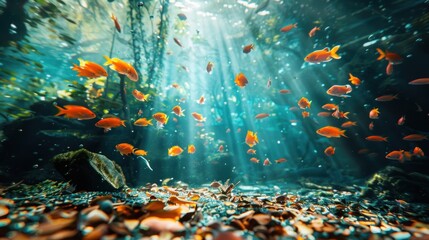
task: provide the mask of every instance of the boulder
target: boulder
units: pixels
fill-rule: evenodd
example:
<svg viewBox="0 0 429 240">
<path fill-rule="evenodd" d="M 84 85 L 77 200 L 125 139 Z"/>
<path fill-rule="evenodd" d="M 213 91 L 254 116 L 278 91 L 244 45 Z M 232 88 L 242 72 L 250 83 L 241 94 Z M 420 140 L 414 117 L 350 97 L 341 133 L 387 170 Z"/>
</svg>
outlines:
<svg viewBox="0 0 429 240">
<path fill-rule="evenodd" d="M 76 190 L 95 191 L 117 191 L 126 185 L 126 179 L 120 166 L 102 154 L 93 153 L 83 148 L 82 149 L 68 152 L 57 155 L 51 160 L 54 166 L 63 176 L 66 180 L 71 181 L 71 184 L 76 185 Z"/>
</svg>

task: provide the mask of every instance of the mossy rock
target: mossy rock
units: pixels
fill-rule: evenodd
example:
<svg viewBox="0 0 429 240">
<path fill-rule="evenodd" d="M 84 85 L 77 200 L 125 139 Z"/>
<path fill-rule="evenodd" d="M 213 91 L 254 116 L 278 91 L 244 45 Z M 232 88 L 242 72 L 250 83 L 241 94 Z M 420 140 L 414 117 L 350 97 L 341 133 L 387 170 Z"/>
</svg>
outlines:
<svg viewBox="0 0 429 240">
<path fill-rule="evenodd" d="M 81 149 L 76 151 L 72 151 L 56 155 L 51 161 L 57 170 L 63 175 L 65 179 L 71 182 L 71 184 L 76 185 L 76 190 L 97 191 L 117 191 L 126 185 L 126 180 L 123 172 L 120 166 L 103 155 L 91 152 L 85 149 Z"/>
</svg>

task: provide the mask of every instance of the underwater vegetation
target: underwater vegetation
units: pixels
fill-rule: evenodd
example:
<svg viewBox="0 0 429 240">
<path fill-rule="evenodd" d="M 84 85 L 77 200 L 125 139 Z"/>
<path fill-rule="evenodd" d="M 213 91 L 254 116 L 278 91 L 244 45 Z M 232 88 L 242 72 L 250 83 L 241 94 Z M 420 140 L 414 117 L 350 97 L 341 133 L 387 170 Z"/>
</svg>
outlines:
<svg viewBox="0 0 429 240">
<path fill-rule="evenodd" d="M 144 238 L 156 235 L 160 238 L 233 239 L 262 238 L 308 239 L 331 238 L 349 239 L 390 238 L 397 239 L 424 238 L 428 236 L 429 124 L 429 75 L 427 64 L 429 53 L 429 17 L 427 1 L 383 0 L 353 1 L 329 0 L 324 1 L 236 0 L 232 1 L 164 0 L 111 0 L 107 1 L 71 0 L 2 0 L 0 4 L 0 184 L 0 236 L 6 235 L 11 238 L 120 238 Z"/>
</svg>

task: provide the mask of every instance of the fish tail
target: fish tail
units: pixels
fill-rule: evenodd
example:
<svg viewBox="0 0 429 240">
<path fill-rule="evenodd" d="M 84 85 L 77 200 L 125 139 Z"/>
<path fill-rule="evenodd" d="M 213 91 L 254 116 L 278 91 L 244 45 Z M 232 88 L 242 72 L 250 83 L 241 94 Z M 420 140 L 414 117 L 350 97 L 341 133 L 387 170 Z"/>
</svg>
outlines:
<svg viewBox="0 0 429 240">
<path fill-rule="evenodd" d="M 293 24 L 293 27 L 296 28 L 297 27 L 297 23 Z"/>
<path fill-rule="evenodd" d="M 80 67 L 81 67 L 85 66 L 86 62 L 86 61 L 81 58 L 78 58 L 79 63 Z"/>
<path fill-rule="evenodd" d="M 112 61 L 108 56 L 104 55 L 104 57 L 106 60 L 106 62 L 102 65 L 108 66 L 106 65 L 111 65 L 114 63 Z"/>
<path fill-rule="evenodd" d="M 379 48 L 376 49 L 380 55 L 377 59 L 377 60 L 381 60 L 385 58 L 385 53 Z"/>
<path fill-rule="evenodd" d="M 53 105 L 60 111 L 55 115 L 53 116 L 59 116 L 67 114 L 66 113 L 66 109 L 63 108 L 58 106 L 59 105 Z"/>
<path fill-rule="evenodd" d="M 126 127 L 125 122 L 125 120 L 122 120 L 121 123 L 122 126 L 125 127 Z"/>
<path fill-rule="evenodd" d="M 331 57 L 335 59 L 339 59 L 342 57 L 338 55 L 337 52 L 340 47 L 340 45 L 336 45 L 338 46 L 333 47 L 330 52 Z"/>
<path fill-rule="evenodd" d="M 152 120 L 152 119 L 151 119 L 146 122 L 150 125 L 153 125 Z"/>
<path fill-rule="evenodd" d="M 383 140 L 383 141 L 388 142 L 388 137 L 384 137 Z"/>
<path fill-rule="evenodd" d="M 354 77 L 350 72 L 349 74 L 350 80 Z"/>
<path fill-rule="evenodd" d="M 117 19 L 115 15 L 112 13 L 111 15 L 111 19 L 115 21 Z"/>
<path fill-rule="evenodd" d="M 345 134 L 345 130 L 341 130 L 340 133 L 341 136 L 348 138 Z"/>
<path fill-rule="evenodd" d="M 73 64 L 72 70 L 80 72 L 79 71 L 81 70 L 80 66 L 79 66 L 75 64 Z"/>
<path fill-rule="evenodd" d="M 312 101 L 309 101 L 308 109 L 309 107 L 310 109 Z"/>
<path fill-rule="evenodd" d="M 347 115 L 351 112 L 345 112 L 344 114 L 344 118 L 348 119 L 348 116 Z"/>
<path fill-rule="evenodd" d="M 166 117 L 166 120 L 164 124 L 165 125 L 168 123 L 169 117 Z"/>
</svg>

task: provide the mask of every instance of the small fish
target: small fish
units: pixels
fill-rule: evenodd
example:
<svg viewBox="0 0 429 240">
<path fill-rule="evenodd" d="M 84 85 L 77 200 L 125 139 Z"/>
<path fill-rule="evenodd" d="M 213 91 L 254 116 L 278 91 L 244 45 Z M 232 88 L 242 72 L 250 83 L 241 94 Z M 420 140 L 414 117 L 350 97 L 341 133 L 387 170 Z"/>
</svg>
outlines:
<svg viewBox="0 0 429 240">
<path fill-rule="evenodd" d="M 311 114 L 307 111 L 303 111 L 302 113 L 302 117 L 304 118 L 308 118 L 310 115 Z"/>
<path fill-rule="evenodd" d="M 324 150 L 324 152 L 326 156 L 331 156 L 335 154 L 335 147 L 329 146 Z"/>
<path fill-rule="evenodd" d="M 263 166 L 268 166 L 272 164 L 268 158 L 266 158 L 263 163 Z"/>
<path fill-rule="evenodd" d="M 144 102 L 148 101 L 150 94 L 144 94 L 138 90 L 136 89 L 135 88 L 132 92 L 132 94 L 135 98 L 136 100 Z"/>
<path fill-rule="evenodd" d="M 400 160 L 398 161 L 403 162 L 404 158 L 403 150 L 395 150 L 397 151 L 392 151 L 385 156 L 386 159 L 396 160 Z"/>
<path fill-rule="evenodd" d="M 378 136 L 376 135 L 372 135 L 365 138 L 365 139 L 369 141 L 385 142 L 388 142 L 387 137 Z"/>
<path fill-rule="evenodd" d="M 207 73 L 211 74 L 212 70 L 213 70 L 214 64 L 213 63 L 209 61 L 207 64 L 206 69 Z"/>
<path fill-rule="evenodd" d="M 175 43 L 179 46 L 183 48 L 182 44 L 181 43 L 178 39 L 174 37 L 173 39 Z"/>
<path fill-rule="evenodd" d="M 326 92 L 328 95 L 340 97 L 351 97 L 348 95 L 346 95 L 352 91 L 352 89 L 350 85 L 334 85 L 330 87 Z"/>
<path fill-rule="evenodd" d="M 384 59 L 388 61 L 389 63 L 394 65 L 402 63 L 402 59 L 403 60 L 401 56 L 395 53 L 386 51 L 386 52 L 383 51 L 379 48 L 376 49 L 379 54 L 379 58 L 378 56 L 377 60 L 381 60 Z"/>
<path fill-rule="evenodd" d="M 258 136 L 257 138 L 257 134 L 256 132 L 248 131 L 247 130 L 247 134 L 245 139 L 245 143 L 251 148 L 254 146 L 258 143 L 259 143 Z"/>
<path fill-rule="evenodd" d="M 201 105 L 205 103 L 205 99 L 204 96 L 201 96 L 197 101 L 197 103 Z"/>
<path fill-rule="evenodd" d="M 229 129 L 228 127 L 225 132 L 228 133 L 232 132 L 231 131 L 230 127 Z"/>
<path fill-rule="evenodd" d="M 113 21 L 116 29 L 120 34 L 121 32 L 121 27 L 118 21 L 116 16 L 112 13 L 111 18 Z"/>
<path fill-rule="evenodd" d="M 176 156 L 180 155 L 183 151 L 183 149 L 179 146 L 175 145 L 177 146 L 174 146 L 168 149 L 168 155 L 171 156 Z"/>
<path fill-rule="evenodd" d="M 107 66 L 110 65 L 110 68 L 120 74 L 126 75 L 131 81 L 137 82 L 138 80 L 138 74 L 134 67 L 130 64 L 118 58 L 109 58 L 108 56 L 104 56 L 104 57 L 106 60 L 107 61 L 103 64 Z"/>
<path fill-rule="evenodd" d="M 278 164 L 281 163 L 288 161 L 287 160 L 286 158 L 285 158 L 280 158 L 274 161 Z"/>
<path fill-rule="evenodd" d="M 389 62 L 386 67 L 386 74 L 390 76 L 391 75 L 393 74 L 393 64 L 392 64 Z"/>
<path fill-rule="evenodd" d="M 418 147 L 415 147 L 413 150 L 412 154 L 415 156 L 420 157 L 424 157 L 424 153 L 422 149 Z"/>
<path fill-rule="evenodd" d="M 222 145 L 221 144 L 218 148 L 218 152 L 223 152 L 224 150 L 224 146 Z"/>
<path fill-rule="evenodd" d="M 201 122 L 205 122 L 206 120 L 206 118 L 205 118 L 200 114 L 196 112 L 193 112 L 192 115 L 196 121 Z"/>
<path fill-rule="evenodd" d="M 428 140 L 427 136 L 420 134 L 412 134 L 408 135 L 404 137 L 403 136 L 403 140 L 410 141 L 419 141 Z"/>
<path fill-rule="evenodd" d="M 178 116 L 180 117 L 184 117 L 185 116 L 184 113 L 185 110 L 182 110 L 180 106 L 177 105 L 172 108 L 172 113 L 173 113 Z"/>
<path fill-rule="evenodd" d="M 86 77 L 90 79 L 96 78 L 99 77 L 97 74 L 89 70 L 79 66 L 75 64 L 73 64 L 72 70 L 76 71 L 79 74 L 76 76 L 82 77 Z"/>
<path fill-rule="evenodd" d="M 385 95 L 375 98 L 376 101 L 386 102 L 387 101 L 392 101 L 396 99 L 398 99 L 398 94 L 394 95 Z"/>
<path fill-rule="evenodd" d="M 104 118 L 98 121 L 95 125 L 96 127 L 103 128 L 105 132 L 106 132 L 112 129 L 112 128 L 116 128 L 121 126 L 126 127 L 125 122 L 125 120 L 121 120 L 120 118 L 114 117 L 110 117 L 108 118 Z"/>
<path fill-rule="evenodd" d="M 265 113 L 259 113 L 261 114 L 257 114 L 255 117 L 255 119 L 261 119 L 265 118 L 269 116 L 269 114 Z"/>
<path fill-rule="evenodd" d="M 318 31 L 321 29 L 319 27 L 315 27 L 311 29 L 308 34 L 310 38 L 315 36 L 317 30 Z"/>
<path fill-rule="evenodd" d="M 354 126 L 358 126 L 357 125 L 356 123 L 358 122 L 346 121 L 348 122 L 344 122 L 341 126 L 343 128 L 349 128 Z"/>
<path fill-rule="evenodd" d="M 149 168 L 149 170 L 153 171 L 153 170 L 150 165 L 148 160 L 142 156 L 138 156 L 137 158 L 143 160 L 148 168 Z"/>
<path fill-rule="evenodd" d="M 84 60 L 80 58 L 78 58 L 79 64 L 80 67 L 89 71 L 93 73 L 98 77 L 105 76 L 103 77 L 107 77 L 108 75 L 107 71 L 100 65 L 96 63 L 89 61 Z"/>
<path fill-rule="evenodd" d="M 255 49 L 254 48 L 254 45 L 252 44 L 250 44 L 243 47 L 243 53 L 247 54 L 251 52 L 251 50 Z"/>
<path fill-rule="evenodd" d="M 342 57 L 338 55 L 337 52 L 340 47 L 339 45 L 336 46 L 331 49 L 333 50 L 329 50 L 329 48 L 325 48 L 321 50 L 317 50 L 307 55 L 304 59 L 304 61 L 312 63 L 316 63 L 327 62 L 331 61 L 333 59 L 339 59 Z"/>
<path fill-rule="evenodd" d="M 238 73 L 240 74 L 236 75 L 235 80 L 235 84 L 240 87 L 245 87 L 248 83 L 248 81 L 246 77 L 243 73 Z"/>
<path fill-rule="evenodd" d="M 409 82 L 408 84 L 413 85 L 428 85 L 429 83 L 429 78 L 418 78 L 420 79 L 416 79 Z"/>
<path fill-rule="evenodd" d="M 119 152 L 122 155 L 131 155 L 133 153 L 134 147 L 133 145 L 126 143 L 119 143 L 121 144 L 117 144 L 115 147 Z"/>
<path fill-rule="evenodd" d="M 378 119 L 379 117 L 380 112 L 379 112 L 378 108 L 373 108 L 369 113 L 369 118 L 372 119 Z"/>
<path fill-rule="evenodd" d="M 60 116 L 64 115 L 64 117 L 73 119 L 82 120 L 87 120 L 95 118 L 97 116 L 91 110 L 85 107 L 76 105 L 65 105 L 63 108 L 59 106 L 55 105 L 55 107 L 60 111 L 54 116 Z"/>
<path fill-rule="evenodd" d="M 195 146 L 193 144 L 189 144 L 188 147 L 187 151 L 189 155 L 190 154 L 194 154 L 196 150 Z"/>
<path fill-rule="evenodd" d="M 293 24 L 291 24 L 283 27 L 279 30 L 282 32 L 288 32 L 293 29 L 297 27 L 297 23 Z"/>
<path fill-rule="evenodd" d="M 349 80 L 351 83 L 352 84 L 356 86 L 359 86 L 361 84 L 361 80 L 357 77 L 353 76 L 350 72 L 349 75 Z"/>
<path fill-rule="evenodd" d="M 349 112 L 345 112 L 339 111 L 338 107 L 337 110 L 336 110 L 330 115 L 338 119 L 343 118 L 349 119 L 348 118 L 348 116 Z"/>
<path fill-rule="evenodd" d="M 145 118 L 141 118 L 137 119 L 134 123 L 135 126 L 141 126 L 145 127 L 149 125 L 153 125 L 152 123 L 152 119 L 149 120 Z"/>
<path fill-rule="evenodd" d="M 279 90 L 279 93 L 284 94 L 290 94 L 291 92 L 291 91 L 286 89 L 283 89 Z"/>
<path fill-rule="evenodd" d="M 326 110 L 336 111 L 334 110 L 338 109 L 338 106 L 334 104 L 330 103 L 326 104 L 321 107 Z"/>
<path fill-rule="evenodd" d="M 256 150 L 254 149 L 248 149 L 247 152 L 247 154 L 253 155 L 256 154 Z"/>
<path fill-rule="evenodd" d="M 297 102 L 299 103 L 297 103 L 300 108 L 303 109 L 310 108 L 311 106 L 311 102 L 313 101 L 309 101 L 307 98 L 303 97 Z"/>
<path fill-rule="evenodd" d="M 158 122 L 163 125 L 166 125 L 168 121 L 169 118 L 168 117 L 165 113 L 159 112 L 156 113 L 151 116 Z"/>
<path fill-rule="evenodd" d="M 325 137 L 330 138 L 334 137 L 336 138 L 340 138 L 341 136 L 346 137 L 347 137 L 345 134 L 345 130 L 340 129 L 336 127 L 330 126 L 326 126 L 317 130 L 316 133 Z"/>
<path fill-rule="evenodd" d="M 135 148 L 134 150 L 133 148 L 133 154 L 137 156 L 146 156 L 148 154 L 147 151 L 140 149 Z"/>
<path fill-rule="evenodd" d="M 406 120 L 405 116 L 403 116 L 399 118 L 397 122 L 397 125 L 401 126 L 405 124 L 405 120 Z"/>
<path fill-rule="evenodd" d="M 317 115 L 317 116 L 322 117 L 327 117 L 331 116 L 331 112 L 319 112 Z"/>
<path fill-rule="evenodd" d="M 183 13 L 180 13 L 176 15 L 178 16 L 180 20 L 184 21 L 187 20 L 187 16 Z"/>
<path fill-rule="evenodd" d="M 372 122 L 371 121 L 368 127 L 368 129 L 372 131 L 374 128 L 374 123 Z"/>
<path fill-rule="evenodd" d="M 267 88 L 270 88 L 272 83 L 271 79 L 269 78 L 267 81 L 267 86 L 266 84 Z"/>
<path fill-rule="evenodd" d="M 254 157 L 250 158 L 250 161 L 254 163 L 259 163 L 259 159 L 258 159 Z"/>
<path fill-rule="evenodd" d="M 174 82 L 171 86 L 176 89 L 180 88 L 179 84 L 175 83 Z"/>
</svg>

